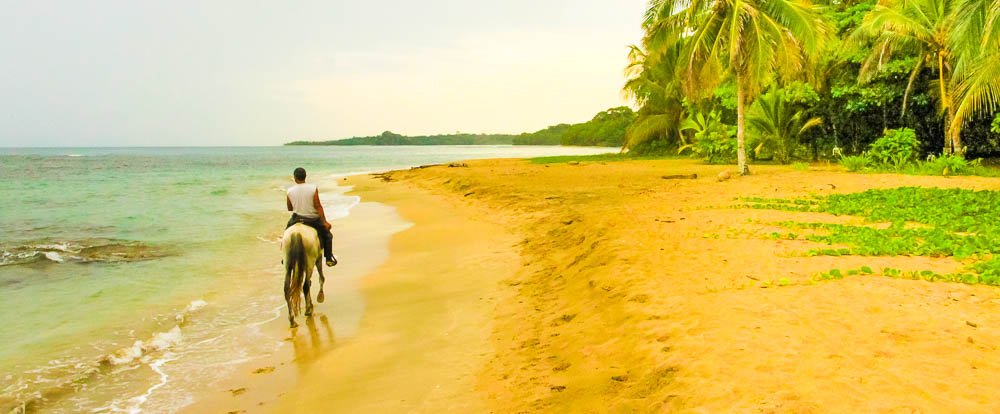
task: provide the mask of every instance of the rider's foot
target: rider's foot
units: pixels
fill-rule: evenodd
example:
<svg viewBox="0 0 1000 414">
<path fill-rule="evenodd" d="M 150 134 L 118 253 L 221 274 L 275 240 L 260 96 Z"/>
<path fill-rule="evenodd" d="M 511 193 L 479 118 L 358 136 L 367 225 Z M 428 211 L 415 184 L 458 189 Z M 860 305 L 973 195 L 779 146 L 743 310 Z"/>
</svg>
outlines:
<svg viewBox="0 0 1000 414">
<path fill-rule="evenodd" d="M 332 267 L 337 265 L 338 262 L 334 255 L 326 259 L 326 264 L 328 267 Z"/>
</svg>

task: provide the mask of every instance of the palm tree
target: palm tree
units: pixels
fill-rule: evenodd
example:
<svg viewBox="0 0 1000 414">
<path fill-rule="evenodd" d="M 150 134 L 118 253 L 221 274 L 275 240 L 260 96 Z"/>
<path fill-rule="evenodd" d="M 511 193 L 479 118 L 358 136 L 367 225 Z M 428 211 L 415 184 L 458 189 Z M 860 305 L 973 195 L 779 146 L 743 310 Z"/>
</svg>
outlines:
<svg viewBox="0 0 1000 414">
<path fill-rule="evenodd" d="M 684 102 L 683 80 L 679 75 L 684 39 L 668 37 L 662 29 L 655 26 L 656 20 L 647 16 L 643 24 L 645 34 L 642 40 L 642 46 L 630 45 L 629 64 L 625 71 L 628 79 L 623 89 L 624 95 L 640 105 L 636 120 L 629 128 L 626 133 L 624 148 L 633 148 L 649 141 L 659 138 L 669 141 L 676 136 L 680 146 L 686 143 L 680 129 L 685 109 Z"/>
<path fill-rule="evenodd" d="M 828 33 L 827 25 L 816 8 L 807 0 L 652 0 L 646 14 L 648 26 L 674 39 L 685 38 L 683 73 L 688 95 L 698 96 L 710 91 L 729 74 L 734 76 L 737 89 L 737 160 L 741 175 L 749 174 L 745 146 L 745 106 L 764 88 L 780 76 L 788 77 L 800 73 L 805 63 L 818 52 Z"/>
<path fill-rule="evenodd" d="M 795 150 L 800 144 L 800 138 L 809 130 L 822 124 L 820 117 L 808 117 L 807 111 L 787 99 L 783 91 L 779 89 L 764 94 L 759 97 L 748 114 L 748 120 L 750 127 L 761 135 L 762 140 L 755 150 L 756 154 L 766 146 L 772 147 L 776 160 L 783 164 L 788 164 Z"/>
<path fill-rule="evenodd" d="M 955 91 L 956 110 L 950 134 L 954 138 L 959 138 L 963 122 L 974 114 L 984 112 L 996 112 L 1000 103 L 1000 0 L 965 0 L 959 5 L 957 30 L 953 34 L 953 41 L 963 52 L 958 63 L 958 84 Z"/>
<path fill-rule="evenodd" d="M 956 50 L 954 35 L 958 21 L 956 0 L 880 0 L 873 10 L 867 15 L 857 29 L 856 38 L 874 39 L 874 46 L 869 57 L 862 66 L 861 80 L 870 78 L 873 71 L 880 70 L 896 51 L 915 51 L 918 57 L 913 67 L 904 93 L 902 111 L 906 112 L 907 101 L 915 81 L 922 70 L 929 65 L 937 72 L 936 91 L 940 111 L 944 116 L 944 153 L 951 153 L 962 150 L 959 136 L 951 133 L 951 128 L 955 115 L 955 108 L 953 104 L 954 74 L 959 55 Z"/>
</svg>

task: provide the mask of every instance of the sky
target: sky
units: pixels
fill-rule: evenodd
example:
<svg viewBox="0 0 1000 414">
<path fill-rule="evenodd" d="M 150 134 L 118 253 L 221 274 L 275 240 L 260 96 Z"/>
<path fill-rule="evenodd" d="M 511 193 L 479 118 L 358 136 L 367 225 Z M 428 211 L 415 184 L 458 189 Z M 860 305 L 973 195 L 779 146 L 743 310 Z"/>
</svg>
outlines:
<svg viewBox="0 0 1000 414">
<path fill-rule="evenodd" d="M 0 0 L 0 147 L 49 146 L 176 146 L 275 145 L 294 140 L 319 140 L 375 135 L 387 130 L 408 135 L 462 132 L 515 133 L 534 131 L 553 124 L 583 122 L 604 109 L 629 103 L 621 96 L 628 45 L 640 42 L 642 14 L 647 0 L 544 0 L 218 1 L 28 1 Z"/>
</svg>

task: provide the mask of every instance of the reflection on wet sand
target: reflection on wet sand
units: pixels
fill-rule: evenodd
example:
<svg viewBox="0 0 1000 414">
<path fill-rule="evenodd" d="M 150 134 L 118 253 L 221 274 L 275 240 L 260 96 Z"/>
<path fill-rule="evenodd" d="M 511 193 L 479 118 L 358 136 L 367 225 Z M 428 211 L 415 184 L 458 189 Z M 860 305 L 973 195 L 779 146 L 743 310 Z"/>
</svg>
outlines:
<svg viewBox="0 0 1000 414">
<path fill-rule="evenodd" d="M 300 327 L 292 329 L 291 341 L 295 355 L 294 361 L 299 367 L 303 374 L 309 364 L 335 345 L 335 335 L 328 318 L 325 314 L 317 313 L 316 315 L 306 318 L 305 323 L 306 330 L 304 332 Z M 322 327 L 322 332 L 317 325 L 317 319 Z"/>
</svg>

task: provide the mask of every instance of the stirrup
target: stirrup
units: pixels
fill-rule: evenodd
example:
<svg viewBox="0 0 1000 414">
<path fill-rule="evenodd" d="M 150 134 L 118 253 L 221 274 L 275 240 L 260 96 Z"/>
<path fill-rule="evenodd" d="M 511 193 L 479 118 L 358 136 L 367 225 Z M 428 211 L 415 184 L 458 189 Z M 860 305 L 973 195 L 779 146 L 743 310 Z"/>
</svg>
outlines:
<svg viewBox="0 0 1000 414">
<path fill-rule="evenodd" d="M 337 265 L 338 263 L 336 257 L 331 255 L 331 258 L 326 259 L 326 263 L 327 267 L 332 267 Z"/>
</svg>

